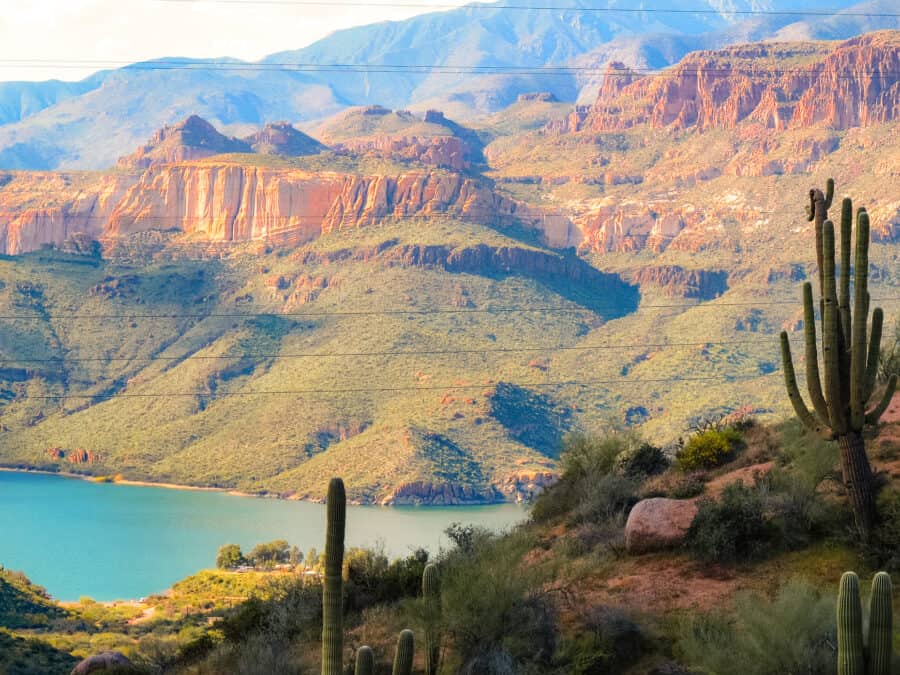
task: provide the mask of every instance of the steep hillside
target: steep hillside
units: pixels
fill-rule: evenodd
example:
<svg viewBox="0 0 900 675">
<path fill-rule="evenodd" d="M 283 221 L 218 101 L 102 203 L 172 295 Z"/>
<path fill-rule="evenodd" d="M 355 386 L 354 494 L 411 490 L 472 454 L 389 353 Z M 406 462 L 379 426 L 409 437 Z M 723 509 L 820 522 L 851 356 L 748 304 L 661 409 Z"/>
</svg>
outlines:
<svg viewBox="0 0 900 675">
<path fill-rule="evenodd" d="M 696 420 L 748 406 L 764 417 L 785 414 L 776 335 L 784 327 L 801 340 L 799 285 L 815 271 L 811 228 L 802 211 L 809 188 L 834 175 L 839 189 L 868 207 L 873 225 L 871 292 L 892 325 L 900 305 L 897 263 L 900 205 L 894 197 L 900 148 L 893 79 L 868 77 L 898 53 L 896 34 L 881 33 L 840 43 L 759 44 L 692 55 L 664 76 L 633 73 L 605 82 L 595 105 L 566 118 L 549 92 L 524 96 L 505 111 L 482 117 L 474 133 L 441 117 L 363 108 L 324 128 L 336 146 L 378 137 L 462 138 L 465 133 L 487 142 L 483 162 L 460 171 L 435 167 L 427 147 L 406 143 L 382 155 L 365 145 L 293 158 L 246 152 L 202 156 L 230 141 L 212 127 L 190 122 L 202 134 L 165 133 L 145 153 L 160 155 L 160 165 L 112 172 L 4 173 L 0 181 L 0 232 L 7 259 L 0 261 L 0 332 L 3 463 L 244 489 L 298 497 L 322 497 L 325 477 L 340 472 L 352 482 L 353 497 L 366 502 L 480 501 L 527 496 L 552 474 L 560 440 L 567 431 L 627 424 L 661 443 L 672 443 Z M 829 80 L 857 103 L 839 110 L 826 95 Z M 778 63 L 809 74 L 768 74 Z M 774 96 L 780 122 L 764 111 Z"/>
</svg>

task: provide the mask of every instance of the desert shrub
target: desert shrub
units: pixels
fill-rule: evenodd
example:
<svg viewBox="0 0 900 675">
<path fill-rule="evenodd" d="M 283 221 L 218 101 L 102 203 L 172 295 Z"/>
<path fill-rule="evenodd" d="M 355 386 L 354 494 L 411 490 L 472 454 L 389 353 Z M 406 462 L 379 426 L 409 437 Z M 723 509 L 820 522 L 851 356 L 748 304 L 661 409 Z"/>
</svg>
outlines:
<svg viewBox="0 0 900 675">
<path fill-rule="evenodd" d="M 634 445 L 635 437 L 627 434 L 615 434 L 603 437 L 576 435 L 567 437 L 564 450 L 560 460 L 561 474 L 560 480 L 538 497 L 531 515 L 538 522 L 544 522 L 568 515 L 575 523 L 592 519 L 616 517 L 627 511 L 636 500 L 637 481 L 628 477 L 614 473 L 617 458 Z"/>
<path fill-rule="evenodd" d="M 772 527 L 765 518 L 763 500 L 757 487 L 747 487 L 740 483 L 734 483 L 725 487 L 719 501 L 708 499 L 700 499 L 698 512 L 687 534 L 686 544 L 693 555 L 701 561 L 729 563 L 758 557 L 768 549 L 773 533 Z"/>
<path fill-rule="evenodd" d="M 360 610 L 373 604 L 395 602 L 403 598 L 416 596 L 420 592 L 422 572 L 428 561 L 428 552 L 422 549 L 416 551 L 408 557 L 388 562 L 388 558 L 381 552 L 368 549 L 353 548 L 347 551 L 345 558 L 345 575 L 347 582 L 345 589 L 345 596 L 348 610 Z"/>
<path fill-rule="evenodd" d="M 879 356 L 878 373 L 878 378 L 880 382 L 887 382 L 891 376 L 896 375 L 900 378 L 900 316 L 898 316 L 895 322 L 892 339 L 886 336 L 882 344 L 881 352 Z"/>
<path fill-rule="evenodd" d="M 756 477 L 756 488 L 763 497 L 766 510 L 770 513 L 772 523 L 778 534 L 780 545 L 787 549 L 796 549 L 808 545 L 813 541 L 838 534 L 846 530 L 848 523 L 845 511 L 834 504 L 823 499 L 816 491 L 817 484 L 816 480 L 803 472 L 789 471 L 775 466 L 768 474 Z"/>
<path fill-rule="evenodd" d="M 875 567 L 893 572 L 900 571 L 900 491 L 888 488 L 883 488 L 880 493 L 877 500 L 878 522 L 866 547 L 866 554 L 874 568 Z"/>
<path fill-rule="evenodd" d="M 321 628 L 321 609 L 322 597 L 321 588 L 316 585 L 304 585 L 301 580 L 294 578 L 283 578 L 273 581 L 232 610 L 215 625 L 227 641 L 240 644 L 253 634 L 264 633 L 271 641 L 286 642 L 299 635 L 316 636 Z"/>
<path fill-rule="evenodd" d="M 802 582 L 789 582 L 779 590 L 774 599 L 748 594 L 737 596 L 734 618 L 719 614 L 695 616 L 683 624 L 677 647 L 684 662 L 707 673 L 719 675 L 738 673 L 745 675 L 806 675 L 810 673 L 825 675 L 835 672 L 835 640 L 834 597 Z"/>
<path fill-rule="evenodd" d="M 579 631 L 575 637 L 561 645 L 558 661 L 567 666 L 566 672 L 576 675 L 591 675 L 595 673 L 615 673 L 622 672 L 636 662 L 644 653 L 648 645 L 647 640 L 639 626 L 622 611 L 611 607 L 595 606 L 586 611 L 580 621 Z"/>
<path fill-rule="evenodd" d="M 614 464 L 616 472 L 630 478 L 638 479 L 655 475 L 664 471 L 668 466 L 668 460 L 660 448 L 648 443 L 642 443 L 619 453 Z"/>
<path fill-rule="evenodd" d="M 456 662 L 447 664 L 448 672 L 471 673 L 523 673 L 542 672 L 551 661 L 555 648 L 556 633 L 551 606 L 542 587 L 547 574 L 541 566 L 524 563 L 523 556 L 533 547 L 534 541 L 527 534 L 517 532 L 503 537 L 482 538 L 469 552 L 457 548 L 445 554 L 441 560 L 442 606 L 446 635 L 455 648 L 453 656 Z"/>
<path fill-rule="evenodd" d="M 705 488 L 705 475 L 701 472 L 692 472 L 682 477 L 671 489 L 669 496 L 675 499 L 689 499 L 702 494 Z"/>
<path fill-rule="evenodd" d="M 778 460 L 778 464 L 784 466 L 793 472 L 801 475 L 809 482 L 817 486 L 823 481 L 831 477 L 836 477 L 835 468 L 838 463 L 838 451 L 837 444 L 826 440 L 815 434 L 807 431 L 805 427 L 797 420 L 791 420 L 780 427 L 781 443 L 781 450 Z"/>
<path fill-rule="evenodd" d="M 676 454 L 676 462 L 683 471 L 690 471 L 707 468 L 713 468 L 722 464 L 729 460 L 742 437 L 739 431 L 729 428 L 720 430 L 711 429 L 692 435 L 684 445 Z"/>
</svg>

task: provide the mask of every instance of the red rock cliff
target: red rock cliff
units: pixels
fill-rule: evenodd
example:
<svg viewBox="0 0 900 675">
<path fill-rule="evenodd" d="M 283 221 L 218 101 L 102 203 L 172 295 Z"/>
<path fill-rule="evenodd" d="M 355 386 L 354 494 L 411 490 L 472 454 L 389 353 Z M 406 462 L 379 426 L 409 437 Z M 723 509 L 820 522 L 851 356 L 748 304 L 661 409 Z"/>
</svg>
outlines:
<svg viewBox="0 0 900 675">
<path fill-rule="evenodd" d="M 820 123 L 838 130 L 900 119 L 900 33 L 895 31 L 869 34 L 839 43 L 763 43 L 692 53 L 666 73 L 639 77 L 619 64 L 611 64 L 598 98 L 592 107 L 576 111 L 561 127 L 568 130 L 615 131 L 645 124 L 655 127 L 689 128 L 731 128 L 747 120 L 774 129 L 809 126 Z"/>
</svg>

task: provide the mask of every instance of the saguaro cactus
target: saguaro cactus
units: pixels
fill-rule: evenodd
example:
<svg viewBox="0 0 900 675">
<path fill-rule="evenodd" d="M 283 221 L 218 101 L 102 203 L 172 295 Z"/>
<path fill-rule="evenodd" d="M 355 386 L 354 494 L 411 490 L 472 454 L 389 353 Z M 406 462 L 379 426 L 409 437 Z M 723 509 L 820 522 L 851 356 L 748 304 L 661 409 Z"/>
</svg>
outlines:
<svg viewBox="0 0 900 675">
<path fill-rule="evenodd" d="M 343 582 L 342 575 L 346 511 L 346 496 L 343 481 L 339 478 L 334 478 L 330 481 L 327 497 L 327 522 L 325 556 L 325 576 L 323 588 L 322 675 L 343 675 Z"/>
<path fill-rule="evenodd" d="M 424 567 L 422 582 L 423 598 L 425 610 L 425 675 L 436 675 L 439 669 L 441 633 L 440 629 L 441 619 L 441 608 L 440 581 L 437 566 L 433 564 L 429 564 Z"/>
<path fill-rule="evenodd" d="M 411 675 L 414 652 L 414 634 L 410 629 L 405 629 L 400 632 L 392 671 L 393 675 Z"/>
<path fill-rule="evenodd" d="M 806 427 L 839 444 L 843 479 L 850 496 L 858 529 L 864 538 L 869 535 L 875 516 L 873 479 L 862 432 L 866 425 L 875 425 L 889 403 L 896 387 L 896 377 L 891 378 L 881 399 L 876 405 L 869 406 L 875 388 L 884 312 L 879 308 L 874 309 L 870 339 L 867 346 L 869 295 L 867 288 L 868 272 L 869 221 L 865 208 L 860 208 L 857 213 L 853 310 L 850 303 L 850 280 L 852 205 L 851 199 L 843 199 L 840 238 L 840 281 L 836 283 L 834 225 L 824 218 L 819 238 L 818 219 L 826 217 L 834 182 L 829 181 L 828 198 L 817 190 L 811 191 L 811 205 L 808 210 L 817 221 L 817 253 L 821 298 L 822 349 L 824 378 L 820 378 L 812 285 L 806 282 L 803 289 L 804 325 L 806 357 L 806 379 L 813 410 L 808 409 L 798 389 L 787 333 L 781 332 L 782 361 L 788 395 L 797 415 Z"/>
<path fill-rule="evenodd" d="M 362 646 L 357 651 L 354 675 L 373 675 L 374 671 L 374 654 L 372 649 L 367 646 Z"/>
<path fill-rule="evenodd" d="M 890 577 L 885 571 L 877 573 L 873 580 L 869 608 L 869 623 L 868 646 L 864 642 L 862 612 L 858 576 L 852 572 L 846 572 L 841 578 L 838 595 L 837 614 L 838 675 L 892 675 L 892 589 Z"/>
</svg>

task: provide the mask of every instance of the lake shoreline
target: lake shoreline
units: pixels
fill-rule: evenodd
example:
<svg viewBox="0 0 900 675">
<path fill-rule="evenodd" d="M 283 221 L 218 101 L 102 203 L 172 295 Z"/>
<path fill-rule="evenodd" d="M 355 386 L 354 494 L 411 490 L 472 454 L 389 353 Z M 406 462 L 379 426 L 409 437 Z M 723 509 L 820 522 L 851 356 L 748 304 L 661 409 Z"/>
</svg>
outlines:
<svg viewBox="0 0 900 675">
<path fill-rule="evenodd" d="M 157 482 L 140 480 L 118 479 L 103 479 L 105 477 L 64 471 L 54 471 L 35 468 L 0 466 L 0 471 L 10 473 L 38 474 L 86 481 L 91 483 L 143 487 L 152 487 L 182 491 L 219 492 L 234 496 L 267 499 L 282 499 L 276 495 L 256 494 L 233 489 L 205 486 L 196 486 L 163 482 Z M 316 500 L 304 500 L 314 502 Z"/>
<path fill-rule="evenodd" d="M 227 494 L 231 496 L 259 499 L 269 499 L 281 501 L 293 501 L 320 504 L 326 503 L 323 498 L 298 497 L 292 496 L 285 497 L 275 493 L 254 493 L 231 488 L 200 486 L 142 480 L 116 479 L 106 476 L 100 476 L 64 471 L 58 471 L 18 466 L 14 467 L 0 465 L 1 472 L 47 475 L 80 480 L 92 483 L 141 487 L 152 487 L 182 491 L 215 492 Z M 399 504 L 374 501 L 365 502 L 357 500 L 348 499 L 348 505 L 385 508 L 400 507 L 444 508 L 490 506 L 513 504 L 521 504 L 522 502 L 511 500 L 462 502 L 458 503 L 439 503 Z"/>
</svg>

